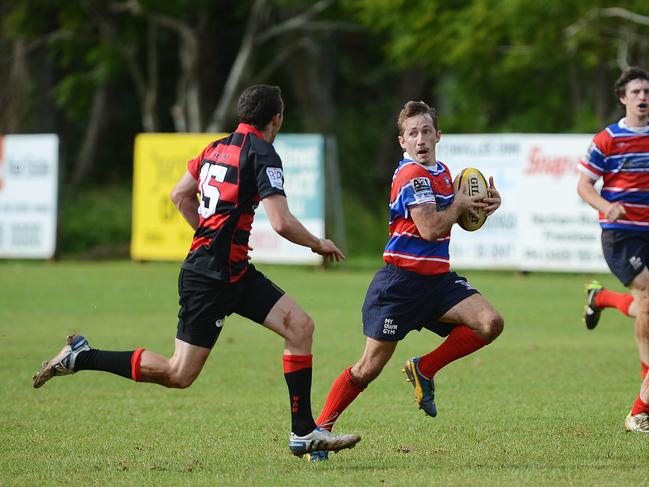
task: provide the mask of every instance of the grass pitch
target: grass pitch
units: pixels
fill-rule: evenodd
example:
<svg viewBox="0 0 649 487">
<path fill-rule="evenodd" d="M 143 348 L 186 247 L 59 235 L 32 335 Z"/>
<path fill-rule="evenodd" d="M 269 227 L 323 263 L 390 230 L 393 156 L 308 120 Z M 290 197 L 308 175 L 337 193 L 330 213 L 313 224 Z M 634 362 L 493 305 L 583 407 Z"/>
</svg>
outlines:
<svg viewBox="0 0 649 487">
<path fill-rule="evenodd" d="M 230 317 L 199 380 L 188 390 L 169 390 L 151 384 L 138 384 L 109 374 L 84 371 L 72 377 L 55 378 L 40 390 L 31 389 L 31 376 L 43 361 L 59 351 L 67 333 L 84 333 L 93 347 L 128 351 L 140 346 L 166 354 L 172 353 L 176 325 L 178 264 L 92 263 L 0 263 L 0 484 L 5 485 L 391 485 L 643 485 L 646 481 L 649 437 L 623 432 L 622 423 L 639 389 L 640 372 L 631 319 L 609 309 L 596 330 L 588 332 L 580 321 L 583 303 L 583 284 L 591 276 L 463 272 L 506 317 L 505 333 L 490 346 L 443 369 L 436 378 L 439 417 L 429 419 L 415 406 L 413 393 L 400 371 L 405 359 L 432 350 L 441 340 L 430 332 L 412 333 L 401 343 L 381 376 L 354 402 L 337 423 L 337 431 L 358 432 L 364 437 L 355 449 L 332 455 L 329 462 L 311 465 L 290 455 L 286 446 L 289 429 L 288 397 L 282 374 L 282 341 L 270 332 L 239 317 Z M 373 272 L 364 270 L 321 271 L 313 268 L 259 267 L 295 298 L 316 319 L 313 401 L 316 417 L 333 379 L 359 356 L 363 346 L 359 309 Z M 607 287 L 622 289 L 610 276 L 600 276 Z"/>
</svg>

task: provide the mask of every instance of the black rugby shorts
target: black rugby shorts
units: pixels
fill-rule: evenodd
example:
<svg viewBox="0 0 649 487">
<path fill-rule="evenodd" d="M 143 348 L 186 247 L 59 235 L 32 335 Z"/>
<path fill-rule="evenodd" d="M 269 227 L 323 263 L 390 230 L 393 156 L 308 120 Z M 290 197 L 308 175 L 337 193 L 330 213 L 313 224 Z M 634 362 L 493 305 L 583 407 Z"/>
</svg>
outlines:
<svg viewBox="0 0 649 487">
<path fill-rule="evenodd" d="M 177 338 L 190 344 L 209 348 L 213 347 L 222 329 L 226 316 L 235 313 L 260 324 L 264 322 L 272 308 L 285 293 L 262 273 L 255 269 L 253 265 L 249 265 L 247 273 L 236 284 L 213 279 L 182 268 L 179 275 L 179 304 Z"/>
</svg>

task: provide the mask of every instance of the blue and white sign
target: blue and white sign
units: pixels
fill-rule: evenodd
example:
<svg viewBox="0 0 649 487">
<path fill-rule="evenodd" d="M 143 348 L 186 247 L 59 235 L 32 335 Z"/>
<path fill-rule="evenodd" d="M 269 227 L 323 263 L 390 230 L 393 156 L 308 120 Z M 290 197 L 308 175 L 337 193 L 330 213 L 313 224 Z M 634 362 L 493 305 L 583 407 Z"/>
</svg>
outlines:
<svg viewBox="0 0 649 487">
<path fill-rule="evenodd" d="M 0 258 L 28 258 L 47 259 L 54 256 L 56 244 L 58 185 L 58 136 L 50 134 L 38 135 L 8 135 L 0 138 Z"/>
<path fill-rule="evenodd" d="M 324 238 L 325 232 L 324 177 L 324 137 L 319 134 L 279 134 L 273 144 L 283 163 L 284 190 L 286 194 L 290 210 L 304 225 L 311 233 L 320 238 Z M 280 236 L 273 230 L 263 208 L 263 201 L 257 210 L 251 234 L 250 245 L 253 249 L 251 253 L 253 261 L 269 263 L 294 263 L 317 264 L 322 262 L 322 257 L 301 246 L 293 244 Z"/>
</svg>

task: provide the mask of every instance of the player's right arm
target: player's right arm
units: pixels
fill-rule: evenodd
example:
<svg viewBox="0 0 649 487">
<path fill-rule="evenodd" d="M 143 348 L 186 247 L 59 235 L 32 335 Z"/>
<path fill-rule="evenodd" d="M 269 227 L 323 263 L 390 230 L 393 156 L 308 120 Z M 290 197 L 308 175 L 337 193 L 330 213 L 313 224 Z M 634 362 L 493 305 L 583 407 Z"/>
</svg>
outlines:
<svg viewBox="0 0 649 487">
<path fill-rule="evenodd" d="M 610 202 L 603 198 L 594 187 L 596 180 L 592 178 L 587 174 L 583 172 L 580 172 L 577 188 L 577 192 L 582 199 L 592 207 L 602 213 L 608 221 L 614 222 L 623 215 L 625 214 L 625 208 L 620 202 Z"/>
<path fill-rule="evenodd" d="M 464 182 L 460 190 L 456 193 L 452 204 L 442 211 L 438 211 L 436 205 L 430 203 L 424 204 L 411 208 L 410 213 L 412 219 L 416 226 L 419 233 L 422 238 L 429 241 L 433 241 L 443 236 L 448 234 L 453 224 L 456 223 L 460 215 L 475 208 L 483 208 L 488 205 L 482 201 L 483 196 L 469 196 L 464 193 L 466 182 Z"/>
<path fill-rule="evenodd" d="M 200 219 L 198 213 L 198 209 L 199 203 L 197 197 L 197 181 L 189 171 L 186 171 L 172 190 L 170 197 L 175 206 L 189 224 L 195 231 L 198 226 Z"/>
</svg>

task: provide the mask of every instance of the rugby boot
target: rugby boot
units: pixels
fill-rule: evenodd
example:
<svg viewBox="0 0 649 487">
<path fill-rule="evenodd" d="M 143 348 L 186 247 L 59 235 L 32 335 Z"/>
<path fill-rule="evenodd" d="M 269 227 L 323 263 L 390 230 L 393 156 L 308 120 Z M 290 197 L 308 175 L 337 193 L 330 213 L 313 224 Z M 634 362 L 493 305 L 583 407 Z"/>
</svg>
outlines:
<svg viewBox="0 0 649 487">
<path fill-rule="evenodd" d="M 595 328 L 599 322 L 602 310 L 595 305 L 595 297 L 604 289 L 600 282 L 593 280 L 589 284 L 585 285 L 586 303 L 584 310 L 583 320 L 586 325 L 587 329 L 591 330 Z"/>
<path fill-rule="evenodd" d="M 75 373 L 74 366 L 77 357 L 80 352 L 90 350 L 88 342 L 84 336 L 71 335 L 67 337 L 67 343 L 57 355 L 48 361 L 43 362 L 42 366 L 33 377 L 33 388 L 39 388 L 54 376 L 67 375 Z"/>
<path fill-rule="evenodd" d="M 402 370 L 408 377 L 407 382 L 409 382 L 413 385 L 415 392 L 416 400 L 420 408 L 429 416 L 434 417 L 438 414 L 434 400 L 434 392 L 435 388 L 433 378 L 429 379 L 425 377 L 419 372 L 418 365 L 420 359 L 419 357 L 415 357 L 408 360 Z"/>
<path fill-rule="evenodd" d="M 630 411 L 625 419 L 624 424 L 624 429 L 629 432 L 638 432 L 642 433 L 649 434 L 649 415 L 645 413 L 640 413 L 634 416 Z"/>
<path fill-rule="evenodd" d="M 298 436 L 293 433 L 290 434 L 289 441 L 289 448 L 292 454 L 301 457 L 306 454 L 315 451 L 332 451 L 336 452 L 343 449 L 352 448 L 361 440 L 360 436 L 356 435 L 337 435 L 317 426 L 312 432 L 304 436 Z"/>
</svg>

